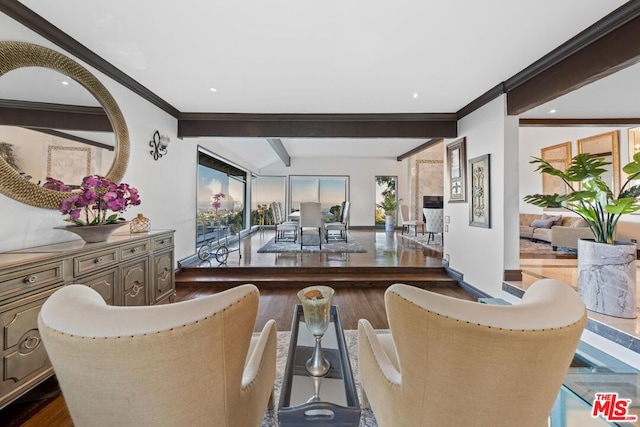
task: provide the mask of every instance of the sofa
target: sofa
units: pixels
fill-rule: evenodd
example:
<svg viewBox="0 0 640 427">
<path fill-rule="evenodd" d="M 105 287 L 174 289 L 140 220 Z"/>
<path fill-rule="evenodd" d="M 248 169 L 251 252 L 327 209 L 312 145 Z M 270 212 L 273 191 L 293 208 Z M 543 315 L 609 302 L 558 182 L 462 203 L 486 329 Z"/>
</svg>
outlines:
<svg viewBox="0 0 640 427">
<path fill-rule="evenodd" d="M 592 239 L 594 235 L 583 218 L 576 216 L 569 216 L 558 214 L 554 215 L 544 214 L 538 214 L 520 213 L 519 224 L 521 238 L 527 238 L 536 241 L 542 241 L 550 243 L 554 251 L 558 246 L 577 249 L 577 243 L 579 238 Z"/>
</svg>

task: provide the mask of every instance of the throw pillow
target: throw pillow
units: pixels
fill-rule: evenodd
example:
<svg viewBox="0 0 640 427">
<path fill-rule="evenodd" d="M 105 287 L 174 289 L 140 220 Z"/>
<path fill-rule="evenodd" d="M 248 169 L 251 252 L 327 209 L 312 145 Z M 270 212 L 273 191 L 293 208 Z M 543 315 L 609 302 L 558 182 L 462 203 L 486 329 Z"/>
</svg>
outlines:
<svg viewBox="0 0 640 427">
<path fill-rule="evenodd" d="M 586 220 L 582 218 L 578 218 L 572 223 L 571 227 L 575 228 L 584 227 L 588 227 L 588 224 Z"/>
<path fill-rule="evenodd" d="M 550 229 L 554 223 L 554 219 L 536 219 L 538 220 L 534 220 L 531 224 L 531 227 L 538 228 L 545 228 Z"/>
<path fill-rule="evenodd" d="M 543 214 L 542 219 L 544 220 L 549 219 L 553 219 L 553 225 L 561 225 L 562 219 L 562 215 L 551 216 L 546 214 Z"/>
</svg>

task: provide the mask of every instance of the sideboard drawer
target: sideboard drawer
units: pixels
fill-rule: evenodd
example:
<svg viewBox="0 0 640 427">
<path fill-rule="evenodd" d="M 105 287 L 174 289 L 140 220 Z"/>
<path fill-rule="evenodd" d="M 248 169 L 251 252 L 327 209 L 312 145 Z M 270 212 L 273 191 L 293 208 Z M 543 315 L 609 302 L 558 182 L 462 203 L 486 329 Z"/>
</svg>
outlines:
<svg viewBox="0 0 640 427">
<path fill-rule="evenodd" d="M 26 269 L 10 272 L 0 279 L 0 301 L 5 300 L 41 289 L 45 287 L 57 284 L 62 283 L 64 279 L 63 266 L 63 260 L 44 264 Z"/>
<path fill-rule="evenodd" d="M 96 252 L 86 255 L 75 257 L 73 261 L 74 276 L 82 275 L 90 272 L 99 270 L 103 268 L 115 265 L 118 263 L 118 248 L 112 248 L 112 249 Z"/>
<path fill-rule="evenodd" d="M 124 261 L 143 255 L 147 255 L 150 249 L 150 240 L 144 240 L 136 243 L 136 244 L 125 246 L 120 249 L 120 260 Z"/>
<path fill-rule="evenodd" d="M 153 239 L 153 251 L 157 251 L 163 249 L 173 247 L 174 243 L 174 241 L 173 234 L 165 234 L 167 235 L 160 236 Z"/>
</svg>

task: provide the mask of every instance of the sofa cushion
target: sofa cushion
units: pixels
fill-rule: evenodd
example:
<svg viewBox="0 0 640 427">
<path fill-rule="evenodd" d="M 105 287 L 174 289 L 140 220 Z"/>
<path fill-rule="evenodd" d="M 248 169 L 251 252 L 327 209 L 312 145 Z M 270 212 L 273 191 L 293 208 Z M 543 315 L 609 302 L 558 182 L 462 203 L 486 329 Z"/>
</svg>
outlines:
<svg viewBox="0 0 640 427">
<path fill-rule="evenodd" d="M 561 225 L 562 221 L 562 215 L 558 215 L 552 216 L 547 214 L 543 214 L 542 217 L 543 220 L 549 219 L 553 219 L 553 225 Z"/>
<path fill-rule="evenodd" d="M 547 219 L 540 219 L 534 220 L 531 224 L 532 227 L 537 228 L 545 228 L 550 229 L 556 220 L 557 219 L 551 218 Z"/>
<path fill-rule="evenodd" d="M 578 217 L 570 226 L 574 228 L 584 227 L 588 227 L 588 224 L 586 220 L 580 217 Z"/>
</svg>

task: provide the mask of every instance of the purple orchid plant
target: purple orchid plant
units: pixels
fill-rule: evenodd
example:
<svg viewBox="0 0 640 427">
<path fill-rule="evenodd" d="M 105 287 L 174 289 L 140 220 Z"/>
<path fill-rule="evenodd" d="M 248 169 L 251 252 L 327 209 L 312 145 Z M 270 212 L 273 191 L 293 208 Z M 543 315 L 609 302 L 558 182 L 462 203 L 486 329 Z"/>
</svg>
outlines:
<svg viewBox="0 0 640 427">
<path fill-rule="evenodd" d="M 220 192 L 221 193 L 216 193 L 211 196 L 213 201 L 211 205 L 214 209 L 215 211 L 214 215 L 217 216 L 218 212 L 218 210 L 222 205 L 221 199 L 225 199 L 225 194 Z"/>
<path fill-rule="evenodd" d="M 62 201 L 59 210 L 65 215 L 69 215 L 67 221 L 72 222 L 80 226 L 86 226 L 116 223 L 124 218 L 119 218 L 119 214 L 125 211 L 129 207 L 141 204 L 138 190 L 124 183 L 116 184 L 99 175 L 92 175 L 84 178 L 80 187 L 80 192 L 73 194 Z M 80 218 L 84 212 L 84 219 Z M 113 214 L 107 215 L 110 210 Z"/>
</svg>

